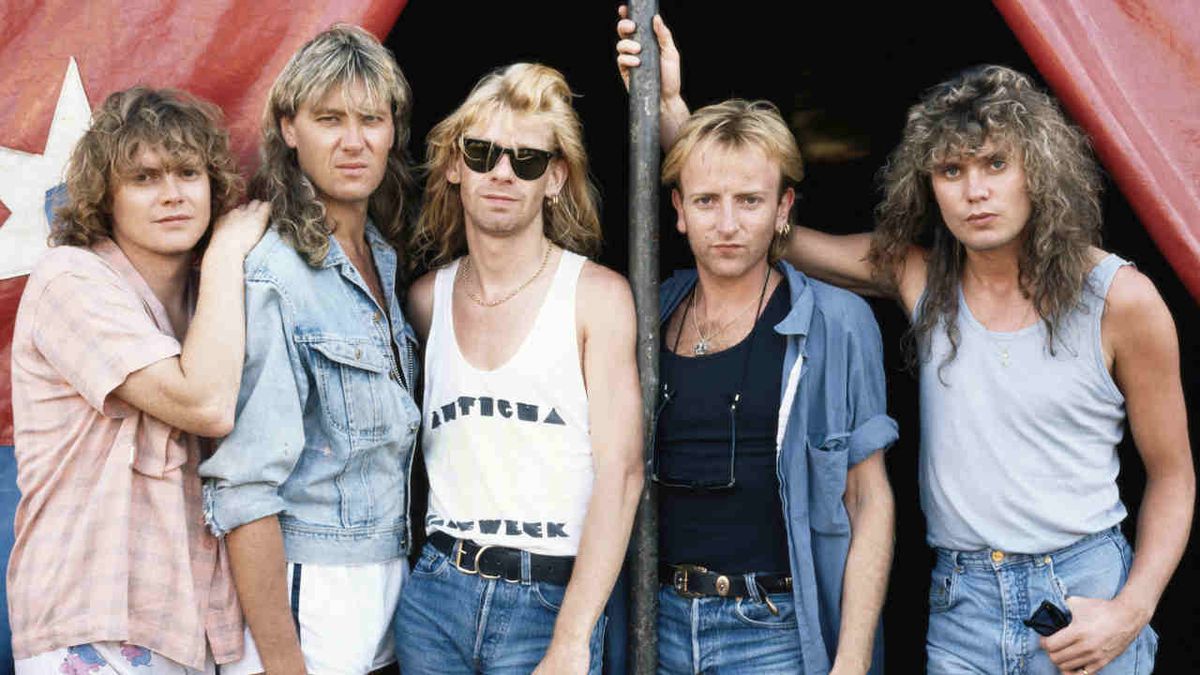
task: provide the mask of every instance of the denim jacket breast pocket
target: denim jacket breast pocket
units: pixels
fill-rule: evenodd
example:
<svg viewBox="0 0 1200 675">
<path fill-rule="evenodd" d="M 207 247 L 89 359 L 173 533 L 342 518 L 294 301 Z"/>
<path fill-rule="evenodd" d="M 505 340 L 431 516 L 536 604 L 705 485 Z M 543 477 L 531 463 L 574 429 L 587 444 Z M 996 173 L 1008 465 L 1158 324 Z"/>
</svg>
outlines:
<svg viewBox="0 0 1200 675">
<path fill-rule="evenodd" d="M 383 396 L 392 363 L 382 348 L 369 339 L 321 335 L 302 339 L 310 347 L 314 372 L 323 411 L 331 428 L 354 439 L 378 440 L 391 434 L 394 421 L 385 412 Z"/>
<path fill-rule="evenodd" d="M 818 438 L 815 442 L 811 437 L 806 440 L 807 459 L 809 466 L 810 525 L 815 532 L 832 535 L 845 535 L 850 533 L 850 522 L 843 502 L 849 465 L 848 448 L 849 434 L 841 433 Z"/>
</svg>

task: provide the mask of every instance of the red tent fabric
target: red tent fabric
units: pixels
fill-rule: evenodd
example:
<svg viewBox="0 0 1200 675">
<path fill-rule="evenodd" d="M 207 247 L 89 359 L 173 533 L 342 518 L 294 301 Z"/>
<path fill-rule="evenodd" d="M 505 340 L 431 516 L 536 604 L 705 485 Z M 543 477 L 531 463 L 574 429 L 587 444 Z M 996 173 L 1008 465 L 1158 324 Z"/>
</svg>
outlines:
<svg viewBox="0 0 1200 675">
<path fill-rule="evenodd" d="M 1036 65 L 1073 117 L 1088 131 L 1104 164 L 1158 246 L 1195 299 L 1200 300 L 1200 3 L 1195 0 L 994 0 L 996 5 Z"/>
<path fill-rule="evenodd" d="M 27 270 L 44 246 L 48 225 L 42 207 L 45 190 L 59 181 L 68 152 L 86 126 L 89 107 L 97 105 L 110 93 L 139 83 L 185 89 L 220 105 L 226 113 L 234 147 L 246 168 L 252 162 L 261 112 L 268 87 L 291 54 L 310 36 L 336 22 L 355 23 L 384 38 L 405 5 L 405 0 L 333 0 L 305 3 L 246 0 L 207 0 L 201 3 L 140 0 L 93 0 L 84 4 L 62 0 L 0 0 L 0 445 L 11 445 L 10 345 L 14 315 Z"/>
</svg>

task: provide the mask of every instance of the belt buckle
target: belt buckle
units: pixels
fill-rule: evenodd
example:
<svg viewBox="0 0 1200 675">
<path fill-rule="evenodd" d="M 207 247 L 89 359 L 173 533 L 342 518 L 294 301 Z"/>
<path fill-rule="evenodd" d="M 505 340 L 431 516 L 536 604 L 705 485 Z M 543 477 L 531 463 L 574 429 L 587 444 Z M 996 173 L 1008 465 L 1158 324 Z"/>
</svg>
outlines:
<svg viewBox="0 0 1200 675">
<path fill-rule="evenodd" d="M 688 591 L 687 588 L 689 574 L 694 573 L 706 573 L 709 571 L 705 567 L 691 564 L 673 565 L 672 583 L 672 587 L 679 596 L 690 599 L 703 597 L 703 593 Z"/>
<path fill-rule="evenodd" d="M 478 564 L 479 554 L 485 547 L 481 548 L 474 557 L 476 569 L 472 570 L 467 569 L 462 566 L 462 558 L 465 544 L 465 540 L 459 540 L 456 544 L 452 563 L 456 569 L 462 573 L 469 575 L 473 575 L 478 573 Z"/>
<path fill-rule="evenodd" d="M 484 552 L 493 547 L 490 545 L 484 545 L 478 549 L 474 557 L 475 572 L 483 579 L 493 580 L 501 578 L 502 574 L 493 575 L 489 575 L 482 572 L 480 566 L 480 560 L 481 556 Z"/>
</svg>

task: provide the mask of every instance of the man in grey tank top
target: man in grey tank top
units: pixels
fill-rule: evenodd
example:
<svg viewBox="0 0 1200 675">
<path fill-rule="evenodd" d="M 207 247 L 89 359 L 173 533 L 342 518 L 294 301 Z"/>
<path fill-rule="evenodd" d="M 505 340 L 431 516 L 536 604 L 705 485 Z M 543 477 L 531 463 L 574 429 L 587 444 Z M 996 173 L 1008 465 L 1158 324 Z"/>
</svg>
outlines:
<svg viewBox="0 0 1200 675">
<path fill-rule="evenodd" d="M 410 287 L 409 308 L 418 332 L 427 340 L 423 443 L 430 486 L 427 542 L 407 587 L 394 623 L 403 673 L 537 672 L 600 673 L 605 620 L 602 613 L 621 566 L 642 486 L 640 397 L 635 358 L 635 323 L 632 296 L 625 278 L 584 258 L 596 253 L 602 239 L 594 188 L 589 181 L 580 122 L 571 104 L 573 95 L 561 73 L 543 65 L 518 63 L 484 76 L 460 107 L 431 131 L 427 144 L 429 172 L 421 217 L 412 241 L 413 256 L 433 270 Z"/>
<path fill-rule="evenodd" d="M 1084 134 L 1066 120 L 1056 101 L 1020 73 L 997 65 L 971 68 L 932 89 L 910 110 L 903 138 L 886 165 L 876 232 L 839 237 L 797 227 L 785 258 L 806 273 L 864 294 L 894 297 L 912 319 L 912 361 L 921 369 L 921 499 L 937 561 L 932 578 L 927 652 L 929 673 L 1147 673 L 1153 668 L 1157 638 L 1148 621 L 1180 559 L 1190 530 L 1195 487 L 1173 319 L 1152 283 L 1127 263 L 1100 250 L 1100 172 Z M 1118 527 L 1126 512 L 1116 491 L 1117 447 L 1127 417 L 1148 479 L 1138 522 L 1137 548 L 1132 550 Z M 656 21 L 663 70 L 663 145 L 669 146 L 688 111 L 679 91 L 679 60 L 668 31 Z M 618 45 L 618 66 L 636 67 L 638 44 L 624 39 Z M 617 32 L 626 37 L 633 27 L 622 23 Z"/>
</svg>

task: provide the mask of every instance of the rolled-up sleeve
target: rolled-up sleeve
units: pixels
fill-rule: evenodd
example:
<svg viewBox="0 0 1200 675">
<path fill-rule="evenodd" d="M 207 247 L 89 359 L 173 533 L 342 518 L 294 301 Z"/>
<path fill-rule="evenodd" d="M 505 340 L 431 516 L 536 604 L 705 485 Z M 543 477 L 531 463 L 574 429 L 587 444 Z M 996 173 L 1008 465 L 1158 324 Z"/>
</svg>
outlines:
<svg viewBox="0 0 1200 675">
<path fill-rule="evenodd" d="M 873 314 L 865 302 L 858 301 L 850 313 L 847 393 L 850 418 L 849 461 L 852 466 L 859 463 L 876 451 L 890 447 L 898 439 L 898 423 L 887 414 L 887 399 L 880 332 Z"/>
<path fill-rule="evenodd" d="M 286 301 L 275 285 L 267 282 L 248 280 L 246 286 L 246 357 L 241 381 L 234 429 L 219 445 L 213 455 L 200 465 L 199 471 L 204 480 L 205 518 L 214 535 L 220 536 L 242 525 L 284 511 L 285 505 L 278 488 L 288 479 L 301 456 L 304 445 L 303 409 L 308 395 L 308 381 L 286 321 Z"/>
</svg>

